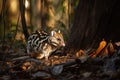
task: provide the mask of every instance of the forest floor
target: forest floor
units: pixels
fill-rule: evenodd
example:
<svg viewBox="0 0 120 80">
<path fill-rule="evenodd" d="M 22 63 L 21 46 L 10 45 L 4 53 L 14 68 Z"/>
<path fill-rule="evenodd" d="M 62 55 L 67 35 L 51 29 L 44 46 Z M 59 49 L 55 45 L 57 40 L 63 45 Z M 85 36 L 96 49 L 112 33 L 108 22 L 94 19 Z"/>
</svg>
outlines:
<svg viewBox="0 0 120 80">
<path fill-rule="evenodd" d="M 111 56 L 99 57 L 101 56 L 93 57 L 89 57 L 92 55 L 85 54 L 79 55 L 78 53 L 76 54 L 70 54 L 64 55 L 54 54 L 50 56 L 48 61 L 47 61 L 44 59 L 40 60 L 32 58 L 31 58 L 28 56 L 27 55 L 26 50 L 24 45 L 17 45 L 22 47 L 17 48 L 13 45 L 12 47 L 7 46 L 1 47 L 0 52 L 0 80 L 120 80 L 120 49 L 116 49 L 113 55 Z"/>
</svg>

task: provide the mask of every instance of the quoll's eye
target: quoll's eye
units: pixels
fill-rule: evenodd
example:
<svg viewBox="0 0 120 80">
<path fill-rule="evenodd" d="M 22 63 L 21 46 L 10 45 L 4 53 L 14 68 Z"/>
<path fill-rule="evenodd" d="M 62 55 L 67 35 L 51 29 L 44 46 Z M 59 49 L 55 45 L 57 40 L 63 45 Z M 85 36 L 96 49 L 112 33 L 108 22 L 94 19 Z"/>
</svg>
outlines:
<svg viewBox="0 0 120 80">
<path fill-rule="evenodd" d="M 59 41 L 61 41 L 61 39 L 59 38 L 56 39 Z"/>
</svg>

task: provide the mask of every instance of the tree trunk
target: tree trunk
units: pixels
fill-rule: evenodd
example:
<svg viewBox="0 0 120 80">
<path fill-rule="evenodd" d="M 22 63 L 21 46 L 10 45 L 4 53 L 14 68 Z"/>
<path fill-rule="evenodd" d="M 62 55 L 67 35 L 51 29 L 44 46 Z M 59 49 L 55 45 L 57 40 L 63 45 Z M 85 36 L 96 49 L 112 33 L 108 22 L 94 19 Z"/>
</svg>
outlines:
<svg viewBox="0 0 120 80">
<path fill-rule="evenodd" d="M 25 17 L 25 6 L 23 4 L 23 0 L 19 0 L 20 9 L 21 17 L 22 24 L 23 32 L 27 41 L 27 38 L 28 40 L 29 34 L 27 30 L 26 22 Z"/>
<path fill-rule="evenodd" d="M 67 44 L 66 49 L 67 53 L 74 53 L 80 49 L 85 49 L 93 47 L 95 47 L 99 41 L 101 41 L 104 37 L 104 39 L 109 41 L 110 40 L 114 41 L 119 40 L 120 40 L 120 37 L 118 40 L 118 38 L 120 34 L 120 28 L 117 26 L 120 26 L 120 22 L 119 24 L 120 18 L 120 1 L 118 0 L 80 0 L 77 8 L 76 11 L 74 22 L 74 23 L 71 29 L 71 33 Z"/>
</svg>

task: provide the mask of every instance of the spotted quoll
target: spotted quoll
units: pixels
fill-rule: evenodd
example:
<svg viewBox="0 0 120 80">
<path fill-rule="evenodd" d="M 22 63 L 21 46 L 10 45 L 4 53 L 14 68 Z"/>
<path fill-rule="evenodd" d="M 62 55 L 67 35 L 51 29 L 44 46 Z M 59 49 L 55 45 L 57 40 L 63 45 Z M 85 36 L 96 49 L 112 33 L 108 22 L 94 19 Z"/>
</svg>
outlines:
<svg viewBox="0 0 120 80">
<path fill-rule="evenodd" d="M 45 57 L 46 60 L 48 60 L 48 58 L 51 54 L 52 53 L 58 49 L 65 46 L 65 42 L 64 41 L 63 36 L 60 31 L 51 31 L 49 34 L 44 31 L 40 30 L 41 31 L 37 31 L 31 34 L 28 39 L 27 44 L 27 51 L 28 55 L 30 55 L 32 57 L 39 59 L 41 59 Z"/>
</svg>

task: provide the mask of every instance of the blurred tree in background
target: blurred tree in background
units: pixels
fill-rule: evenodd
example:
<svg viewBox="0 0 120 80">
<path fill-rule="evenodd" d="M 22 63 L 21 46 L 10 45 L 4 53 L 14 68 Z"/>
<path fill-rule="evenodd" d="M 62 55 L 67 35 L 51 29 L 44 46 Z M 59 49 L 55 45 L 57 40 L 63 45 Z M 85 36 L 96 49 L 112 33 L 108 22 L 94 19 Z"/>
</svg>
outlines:
<svg viewBox="0 0 120 80">
<path fill-rule="evenodd" d="M 73 23 L 72 22 L 74 18 L 74 11 L 77 5 L 79 0 L 23 0 L 23 2 L 25 9 L 25 18 L 27 29 L 29 33 L 29 34 L 34 31 L 40 29 L 44 30 L 50 32 L 48 31 L 55 30 L 61 30 L 62 33 L 65 34 L 65 39 L 67 40 L 69 32 L 70 32 L 70 27 L 71 27 Z M 24 40 L 24 36 L 23 31 L 21 20 L 22 20 L 20 16 L 23 16 L 19 13 L 21 12 L 19 8 L 20 7 L 19 0 L 0 0 L 0 37 L 2 41 L 3 39 L 4 38 L 14 40 L 14 39 L 19 40 Z"/>
<path fill-rule="evenodd" d="M 113 43 L 120 41 L 120 39 L 118 35 L 120 35 L 120 21 L 120 0 L 80 0 L 75 13 L 75 18 L 73 22 L 73 27 L 72 25 L 70 36 L 68 41 L 67 42 L 67 49 L 68 53 L 74 53 L 80 50 L 81 49 L 93 49 L 94 46 L 94 48 L 99 45 L 98 44 L 103 38 L 107 41 L 109 42 L 111 39 Z"/>
</svg>

